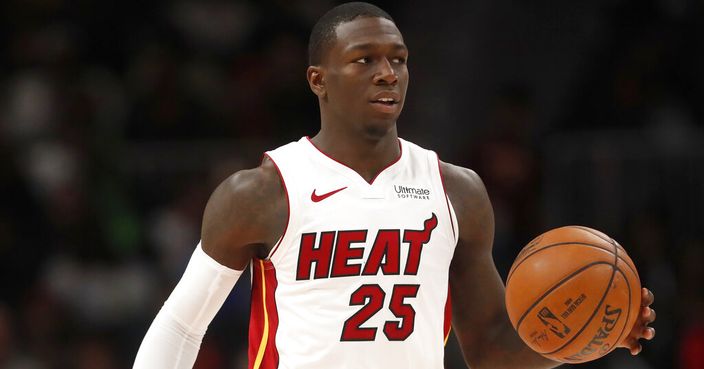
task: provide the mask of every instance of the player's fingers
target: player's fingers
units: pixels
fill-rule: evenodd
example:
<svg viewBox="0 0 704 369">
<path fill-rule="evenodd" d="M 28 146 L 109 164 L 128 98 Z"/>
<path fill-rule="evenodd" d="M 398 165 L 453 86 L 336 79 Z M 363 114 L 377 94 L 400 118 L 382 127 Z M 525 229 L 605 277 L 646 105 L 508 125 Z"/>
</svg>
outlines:
<svg viewBox="0 0 704 369">
<path fill-rule="evenodd" d="M 641 305 L 644 306 L 648 306 L 654 303 L 654 294 L 648 289 L 644 287 L 642 289 L 642 294 Z"/>
<path fill-rule="evenodd" d="M 641 316 L 643 320 L 643 323 L 646 325 L 653 322 L 656 318 L 656 314 L 655 310 L 649 307 L 645 306 L 643 306 L 641 310 Z"/>
<path fill-rule="evenodd" d="M 642 346 L 638 343 L 637 342 L 635 346 L 630 348 L 630 354 L 634 356 L 639 354 L 642 350 Z"/>
<path fill-rule="evenodd" d="M 646 327 L 642 332 L 642 338 L 643 338 L 647 340 L 652 340 L 655 336 L 655 329 L 652 327 Z"/>
<path fill-rule="evenodd" d="M 623 340 L 621 344 L 621 347 L 623 347 L 629 350 L 632 355 L 636 355 L 640 352 L 642 348 L 640 344 L 637 339 L 631 336 Z"/>
</svg>

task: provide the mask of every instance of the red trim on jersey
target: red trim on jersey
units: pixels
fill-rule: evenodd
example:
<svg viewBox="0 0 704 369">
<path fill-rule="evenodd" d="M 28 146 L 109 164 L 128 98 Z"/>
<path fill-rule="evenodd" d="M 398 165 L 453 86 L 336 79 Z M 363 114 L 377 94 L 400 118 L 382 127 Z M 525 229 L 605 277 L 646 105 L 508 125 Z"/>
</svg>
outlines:
<svg viewBox="0 0 704 369">
<path fill-rule="evenodd" d="M 438 158 L 438 168 L 440 175 L 441 182 L 445 196 L 448 212 L 453 233 L 453 237 L 457 238 L 453 220 L 452 213 L 450 206 L 449 199 L 446 188 L 442 171 L 441 167 L 441 163 L 439 157 Z"/>
<path fill-rule="evenodd" d="M 280 169 L 274 160 L 269 155 L 265 153 L 262 162 L 267 156 L 271 161 L 275 167 L 279 176 L 285 192 L 287 200 L 287 220 L 285 228 L 279 240 L 276 244 L 272 249 L 268 256 L 270 258 L 271 258 L 283 240 L 289 225 L 291 216 L 291 203 L 289 195 L 285 181 Z"/>
<path fill-rule="evenodd" d="M 248 369 L 278 369 L 279 357 L 275 340 L 278 324 L 278 315 L 275 297 L 275 293 L 277 286 L 276 271 L 270 260 L 255 259 L 252 263 L 252 282 L 248 356 L 249 360 Z"/>
<path fill-rule="evenodd" d="M 400 151 L 399 156 L 385 167 L 373 178 L 368 182 L 370 185 L 374 183 L 375 179 L 383 172 L 390 167 L 400 161 L 403 154 L 403 148 L 399 139 L 398 142 Z M 322 154 L 332 160 L 341 165 L 354 171 L 354 170 L 345 164 L 330 156 L 326 153 L 319 149 L 312 141 L 309 136 L 305 137 L 314 148 Z"/>
<path fill-rule="evenodd" d="M 452 310 L 451 299 L 450 288 L 448 285 L 448 291 L 447 298 L 445 306 L 444 321 L 444 343 L 446 346 L 451 330 L 451 326 Z"/>
<path fill-rule="evenodd" d="M 448 284 L 448 290 L 446 303 L 445 308 L 444 335 L 444 344 L 446 345 L 449 338 L 451 331 L 452 315 L 451 292 Z M 454 225 L 452 214 L 451 207 L 447 193 L 446 187 L 439 157 L 438 158 L 438 168 L 440 175 L 441 182 L 445 196 L 448 212 L 453 233 L 453 237 L 457 238 L 456 231 Z"/>
</svg>

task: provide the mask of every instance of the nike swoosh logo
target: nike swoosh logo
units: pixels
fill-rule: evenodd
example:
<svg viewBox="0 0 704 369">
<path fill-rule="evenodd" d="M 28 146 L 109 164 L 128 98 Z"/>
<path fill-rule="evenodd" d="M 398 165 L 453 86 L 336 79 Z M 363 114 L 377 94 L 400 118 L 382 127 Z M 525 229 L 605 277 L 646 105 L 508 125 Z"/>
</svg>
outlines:
<svg viewBox="0 0 704 369">
<path fill-rule="evenodd" d="M 318 195 L 316 194 L 316 190 L 314 189 L 311 195 L 311 200 L 314 202 L 319 202 L 343 190 L 347 188 L 348 187 L 343 187 L 336 190 L 331 191 L 324 194 Z"/>
</svg>

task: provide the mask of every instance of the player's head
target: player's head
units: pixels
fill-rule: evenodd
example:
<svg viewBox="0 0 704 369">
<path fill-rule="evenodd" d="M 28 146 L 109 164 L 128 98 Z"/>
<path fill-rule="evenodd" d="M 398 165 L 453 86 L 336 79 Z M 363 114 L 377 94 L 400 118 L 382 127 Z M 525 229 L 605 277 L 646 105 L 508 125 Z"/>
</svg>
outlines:
<svg viewBox="0 0 704 369">
<path fill-rule="evenodd" d="M 312 30 L 309 43 L 309 67 L 307 73 L 309 84 L 314 93 L 319 97 L 322 120 L 348 122 L 370 134 L 384 134 L 393 127 L 402 109 L 408 82 L 408 73 L 406 62 L 408 51 L 401 35 L 393 20 L 386 12 L 371 4 L 359 2 L 354 2 L 337 6 L 321 17 Z"/>
<path fill-rule="evenodd" d="M 377 6 L 363 2 L 350 2 L 338 6 L 330 10 L 319 19 L 313 28 L 309 39 L 308 50 L 308 59 L 309 65 L 320 65 L 324 52 L 336 41 L 336 29 L 338 25 L 351 21 L 359 17 L 375 17 L 387 19 L 394 22 L 391 16 L 386 12 Z"/>
</svg>

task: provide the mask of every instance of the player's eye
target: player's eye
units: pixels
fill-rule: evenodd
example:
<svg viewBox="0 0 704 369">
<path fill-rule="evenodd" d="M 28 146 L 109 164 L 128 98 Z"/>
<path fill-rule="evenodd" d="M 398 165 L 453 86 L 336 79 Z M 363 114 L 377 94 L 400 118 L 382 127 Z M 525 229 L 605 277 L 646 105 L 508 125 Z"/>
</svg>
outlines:
<svg viewBox="0 0 704 369">
<path fill-rule="evenodd" d="M 364 64 L 369 64 L 371 62 L 371 58 L 367 57 L 363 57 L 356 60 L 355 59 L 355 63 Z"/>
<path fill-rule="evenodd" d="M 406 59 L 402 57 L 396 57 L 391 59 L 392 63 L 397 64 L 404 64 L 406 63 Z"/>
</svg>

